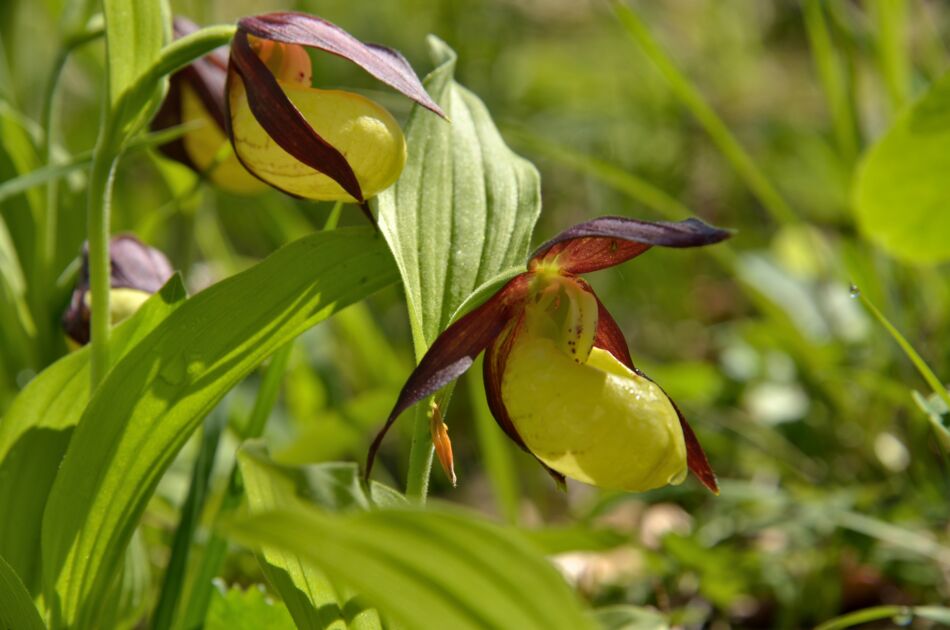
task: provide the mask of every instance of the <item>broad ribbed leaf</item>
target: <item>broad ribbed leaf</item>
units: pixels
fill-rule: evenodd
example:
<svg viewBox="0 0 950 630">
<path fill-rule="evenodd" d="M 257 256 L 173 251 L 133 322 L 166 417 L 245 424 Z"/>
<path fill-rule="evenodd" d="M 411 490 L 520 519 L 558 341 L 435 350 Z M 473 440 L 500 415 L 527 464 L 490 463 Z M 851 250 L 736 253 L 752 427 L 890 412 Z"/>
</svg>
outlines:
<svg viewBox="0 0 950 630">
<path fill-rule="evenodd" d="M 507 268 L 524 266 L 531 235 L 540 210 L 539 176 L 532 164 L 514 154 L 505 144 L 481 100 L 453 80 L 456 55 L 444 42 L 433 37 L 429 41 L 431 54 L 438 67 L 425 79 L 425 88 L 451 120 L 451 125 L 416 105 L 405 128 L 409 152 L 406 168 L 397 183 L 378 197 L 380 227 L 393 252 L 404 281 L 417 358 L 421 356 L 472 291 Z"/>
<path fill-rule="evenodd" d="M 116 365 L 90 402 L 76 430 L 51 493 L 43 523 L 43 562 L 47 599 L 64 625 L 84 626 L 92 619 L 136 524 L 159 479 L 206 413 L 237 383 L 280 346 L 338 310 L 395 281 L 397 274 L 383 242 L 369 229 L 344 229 L 309 236 L 286 246 L 261 263 L 190 298 Z"/>
<path fill-rule="evenodd" d="M 867 154 L 858 170 L 854 195 L 855 212 L 862 231 L 891 255 L 915 263 L 939 263 L 950 259 L 950 151 L 946 150 L 950 142 L 950 72 L 941 78 L 912 108 L 901 117 Z"/>
<path fill-rule="evenodd" d="M 370 504 L 360 485 L 358 469 L 355 464 L 335 463 L 293 467 L 278 464 L 271 460 L 262 442 L 250 442 L 239 451 L 238 458 L 251 512 L 262 513 L 288 506 L 299 500 L 308 500 L 336 511 L 348 509 L 366 509 Z M 264 546 L 258 555 L 265 576 L 284 601 L 298 628 L 318 630 L 345 630 L 349 628 L 368 630 L 381 627 L 375 610 L 363 610 L 355 600 L 347 601 L 321 572 L 291 551 Z"/>
<path fill-rule="evenodd" d="M 251 517 L 231 527 L 233 537 L 247 544 L 279 547 L 299 555 L 320 568 L 332 580 L 338 580 L 356 589 L 369 603 L 408 628 L 451 628 L 455 630 L 517 629 L 582 630 L 592 625 L 563 579 L 537 550 L 515 533 L 488 523 L 473 514 L 434 510 L 382 510 L 346 515 L 333 515 L 300 506 Z"/>
<path fill-rule="evenodd" d="M 16 518 L 0 518 L 0 554 L 10 562 L 32 592 L 39 590 L 40 529 L 46 500 L 74 429 L 89 399 L 89 349 L 83 348 L 64 357 L 44 370 L 22 390 L 0 422 L 0 514 L 17 514 Z M 185 290 L 179 277 L 175 275 L 160 292 L 148 299 L 132 317 L 114 329 L 110 344 L 112 357 L 119 359 L 185 300 Z"/>
<path fill-rule="evenodd" d="M 0 628 L 6 629 L 29 630 L 45 630 L 46 627 L 33 603 L 31 596 L 14 570 L 4 559 L 0 556 Z"/>
</svg>

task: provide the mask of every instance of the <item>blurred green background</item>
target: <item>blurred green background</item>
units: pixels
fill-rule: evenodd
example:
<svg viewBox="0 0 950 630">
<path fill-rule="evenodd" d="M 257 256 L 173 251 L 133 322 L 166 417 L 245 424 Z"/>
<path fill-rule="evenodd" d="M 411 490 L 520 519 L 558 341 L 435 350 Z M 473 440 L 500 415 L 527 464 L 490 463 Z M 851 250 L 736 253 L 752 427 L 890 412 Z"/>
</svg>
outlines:
<svg viewBox="0 0 950 630">
<path fill-rule="evenodd" d="M 342 26 L 360 38 L 399 48 L 422 76 L 430 69 L 424 37 L 435 33 L 459 52 L 457 79 L 483 98 L 512 147 L 539 165 L 545 206 L 534 238 L 538 244 L 572 223 L 607 214 L 653 219 L 679 218 L 684 212 L 738 232 L 724 252 L 660 250 L 589 278 L 627 335 L 634 361 L 679 401 L 721 479 L 722 496 L 712 497 L 695 482 L 643 495 L 616 495 L 577 485 L 560 494 L 533 460 L 505 441 L 487 414 L 477 378 L 458 387 L 448 417 L 460 484 L 453 490 L 439 469 L 432 474 L 435 495 L 538 531 L 534 535 L 591 603 L 653 605 L 689 626 L 803 628 L 840 613 L 874 605 L 939 603 L 950 600 L 950 480 L 946 455 L 914 392 L 931 393 L 895 343 L 848 291 L 852 282 L 889 317 L 941 377 L 950 376 L 950 285 L 947 266 L 914 266 L 895 260 L 870 242 L 856 224 L 851 200 L 856 164 L 899 112 L 947 69 L 950 9 L 939 1 L 828 2 L 680 0 L 631 4 L 662 47 L 720 117 L 787 205 L 793 218 L 769 210 L 617 18 L 609 3 L 590 0 L 423 0 L 289 2 L 181 0 L 173 10 L 206 25 L 282 8 L 312 12 Z M 360 460 L 413 363 L 402 293 L 391 289 L 315 328 L 297 342 L 267 434 L 277 457 L 289 462 Z M 195 185 L 193 174 L 147 150 L 126 157 L 117 178 L 113 231 L 130 231 L 167 252 L 194 291 L 251 264 L 290 240 L 322 226 L 330 206 L 293 200 L 274 192 L 241 199 Z M 5 143 L 25 131 L 39 147 L 45 84 L 73 15 L 56 1 L 5 0 L 0 6 L 0 85 Z M 58 280 L 34 345 L 4 337 L 0 378 L 0 411 L 34 373 L 66 350 L 55 326 L 70 290 L 85 223 L 82 174 L 76 172 L 59 187 Z M 82 47 L 65 68 L 56 144 L 73 156 L 95 143 L 103 78 L 103 50 L 99 42 Z M 168 542 L 188 480 L 194 449 L 182 453 L 146 515 L 147 537 Z M 360 86 L 404 119 L 409 105 L 339 62 L 315 56 L 315 84 Z M 21 194 L 0 204 L 28 278 L 31 252 L 30 198 Z M 402 486 L 408 451 L 408 420 L 385 442 L 379 474 Z M 249 379 L 218 408 L 238 427 L 246 420 L 260 379 Z M 225 579 L 241 584 L 262 581 L 251 555 L 234 552 Z M 2 180 L 42 162 L 37 150 L 0 164 Z M 835 67 L 843 96 L 835 102 L 821 79 L 822 63 Z M 222 477 L 229 468 L 233 442 L 218 459 Z M 347 208 L 342 223 L 362 224 L 358 209 Z M 153 563 L 161 567 L 168 549 L 155 543 Z"/>
</svg>

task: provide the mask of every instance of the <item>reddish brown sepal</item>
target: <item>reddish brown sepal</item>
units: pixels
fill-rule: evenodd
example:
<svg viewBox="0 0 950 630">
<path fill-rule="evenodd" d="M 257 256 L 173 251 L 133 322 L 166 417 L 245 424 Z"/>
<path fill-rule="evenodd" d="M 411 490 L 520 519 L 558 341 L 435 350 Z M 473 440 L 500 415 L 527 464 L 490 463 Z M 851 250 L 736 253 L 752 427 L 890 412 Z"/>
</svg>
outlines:
<svg viewBox="0 0 950 630">
<path fill-rule="evenodd" d="M 702 246 L 719 242 L 731 236 L 731 232 L 711 226 L 697 219 L 693 218 L 678 222 L 650 222 L 618 217 L 602 217 L 571 227 L 538 248 L 529 261 L 529 268 L 533 268 L 542 261 L 555 261 L 564 273 L 581 274 L 617 265 L 641 254 L 653 246 L 680 248 Z"/>
<path fill-rule="evenodd" d="M 315 16 L 293 12 L 277 12 L 241 19 L 237 25 L 240 30 L 260 38 L 315 48 L 341 57 L 359 66 L 374 77 L 443 118 L 445 114 L 427 93 L 409 63 L 399 52 L 379 45 L 363 43 L 338 26 Z"/>
<path fill-rule="evenodd" d="M 344 156 L 316 132 L 288 98 L 271 72 L 253 51 L 248 41 L 246 32 L 238 29 L 232 42 L 230 62 L 233 72 L 228 72 L 228 93 L 232 81 L 241 80 L 244 86 L 250 110 L 260 125 L 279 146 L 301 162 L 333 179 L 349 194 L 359 202 L 364 200 L 360 185 L 351 167 Z M 228 135 L 235 150 L 235 154 L 240 160 L 240 153 L 235 145 L 235 139 L 230 128 L 230 104 L 226 101 L 228 109 L 226 120 L 228 124 Z M 246 169 L 253 174 L 253 169 Z"/>
<path fill-rule="evenodd" d="M 451 325 L 436 339 L 406 382 L 388 418 L 370 446 L 366 467 L 365 478 L 369 477 L 376 453 L 387 431 L 403 411 L 432 394 L 468 370 L 478 355 L 493 342 L 512 318 L 517 316 L 532 274 L 524 273 L 514 278 L 486 302 Z"/>
<path fill-rule="evenodd" d="M 708 459 L 698 439 L 679 408 L 673 399 L 667 396 L 677 413 L 684 436 L 687 454 L 687 464 L 689 469 L 707 489 L 716 495 L 720 494 L 717 478 L 709 463 Z"/>
</svg>

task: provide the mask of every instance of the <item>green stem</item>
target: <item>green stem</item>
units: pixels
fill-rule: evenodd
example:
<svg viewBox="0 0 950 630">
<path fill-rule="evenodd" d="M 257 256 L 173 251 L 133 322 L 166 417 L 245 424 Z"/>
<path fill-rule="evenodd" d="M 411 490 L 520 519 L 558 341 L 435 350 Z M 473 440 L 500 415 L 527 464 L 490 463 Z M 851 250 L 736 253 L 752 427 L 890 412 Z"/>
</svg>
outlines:
<svg viewBox="0 0 950 630">
<path fill-rule="evenodd" d="M 406 487 L 406 497 L 423 505 L 426 501 L 434 453 L 432 444 L 428 411 L 429 407 L 429 399 L 417 403 L 413 409 L 414 417 L 412 440 L 410 448 Z"/>
<path fill-rule="evenodd" d="M 323 231 L 332 231 L 337 227 L 342 211 L 343 205 L 343 201 L 337 201 L 332 208 L 323 227 Z"/>
<path fill-rule="evenodd" d="M 884 605 L 865 609 L 853 612 L 830 620 L 823 623 L 816 627 L 816 630 L 841 630 L 873 621 L 892 618 L 898 616 L 912 616 L 913 609 L 908 607 L 895 605 Z"/>
<path fill-rule="evenodd" d="M 849 94 L 849 85 L 846 79 L 845 70 L 833 43 L 825 17 L 821 0 L 806 0 L 804 7 L 804 20 L 813 57 L 832 119 L 837 144 L 842 156 L 850 167 L 856 159 L 859 150 L 858 131 Z"/>
<path fill-rule="evenodd" d="M 91 304 L 91 374 L 93 391 L 101 383 L 110 366 L 109 345 L 110 321 L 110 284 L 111 270 L 109 248 L 111 203 L 111 195 L 118 158 L 111 149 L 107 138 L 101 140 L 96 150 L 90 175 L 88 193 L 88 246 Z"/>
<path fill-rule="evenodd" d="M 883 76 L 892 112 L 900 111 L 906 101 L 909 83 L 909 64 L 906 52 L 905 37 L 907 12 L 905 0 L 871 0 L 866 4 L 873 17 L 876 28 L 876 45 L 880 69 Z"/>
<path fill-rule="evenodd" d="M 179 524 L 173 538 L 170 558 L 166 569 L 151 626 L 152 630 L 165 630 L 172 627 L 176 611 L 183 592 L 187 566 L 195 533 L 199 525 L 200 518 L 205 505 L 221 435 L 226 424 L 227 416 L 219 410 L 205 421 L 199 453 L 194 462 L 188 495 L 181 509 Z"/>
<path fill-rule="evenodd" d="M 792 224 L 798 221 L 797 215 L 773 186 L 735 137 L 724 122 L 706 101 L 700 92 L 678 68 L 654 38 L 645 24 L 634 11 L 620 0 L 614 0 L 615 12 L 629 35 L 639 46 L 664 77 L 679 100 L 696 118 L 726 158 L 773 218 L 779 223 Z"/>
<path fill-rule="evenodd" d="M 950 408 L 950 392 L 914 348 L 901 333 L 867 297 L 861 293 L 857 287 L 852 286 L 852 295 L 860 297 L 862 303 L 898 344 L 904 353 L 911 361 L 919 373 L 938 397 Z"/>
<path fill-rule="evenodd" d="M 45 312 L 49 311 L 53 280 L 55 272 L 57 231 L 59 227 L 59 181 L 54 178 L 48 181 L 46 189 L 46 207 L 40 216 L 41 222 L 36 228 L 36 266 L 34 270 L 34 285 L 41 296 L 40 305 Z M 56 122 L 59 112 L 57 97 L 59 89 L 59 82 L 70 56 L 77 48 L 102 36 L 104 29 L 100 24 L 68 39 L 57 56 L 43 95 L 43 154 L 47 168 L 54 168 L 57 162 L 54 150 L 56 134 Z M 40 342 L 44 353 L 49 350 L 48 336 L 49 327 L 44 320 L 40 325 Z"/>
</svg>

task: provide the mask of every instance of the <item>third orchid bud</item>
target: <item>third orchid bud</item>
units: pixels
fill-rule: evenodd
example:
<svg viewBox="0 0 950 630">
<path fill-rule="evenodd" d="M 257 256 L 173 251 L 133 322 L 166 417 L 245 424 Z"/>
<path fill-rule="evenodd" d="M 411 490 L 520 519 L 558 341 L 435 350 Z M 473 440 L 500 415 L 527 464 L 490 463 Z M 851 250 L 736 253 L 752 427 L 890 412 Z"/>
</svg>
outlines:
<svg viewBox="0 0 950 630">
<path fill-rule="evenodd" d="M 173 270 L 166 256 L 159 250 L 146 245 L 131 235 L 119 235 L 112 238 L 110 244 L 110 321 L 114 325 L 131 316 L 151 295 L 159 290 L 172 276 Z M 90 338 L 90 285 L 88 251 L 84 246 L 81 270 L 67 310 L 63 315 L 62 324 L 69 340 L 78 346 L 88 343 Z"/>
<path fill-rule="evenodd" d="M 265 185 L 245 169 L 237 159 L 228 142 L 225 115 L 225 88 L 227 68 L 227 55 L 220 48 L 197 60 L 170 77 L 168 92 L 151 125 L 155 131 L 186 124 L 190 128 L 180 137 L 159 147 L 162 153 L 204 176 L 217 187 L 228 192 L 241 195 L 253 194 L 266 189 Z M 198 30 L 198 26 L 183 17 L 176 17 L 173 22 L 176 39 Z"/>
</svg>

